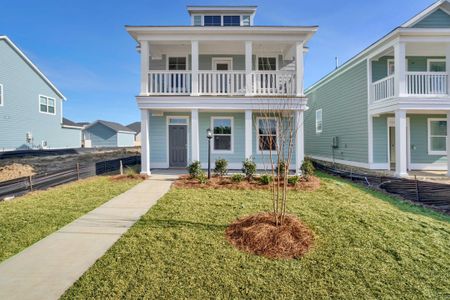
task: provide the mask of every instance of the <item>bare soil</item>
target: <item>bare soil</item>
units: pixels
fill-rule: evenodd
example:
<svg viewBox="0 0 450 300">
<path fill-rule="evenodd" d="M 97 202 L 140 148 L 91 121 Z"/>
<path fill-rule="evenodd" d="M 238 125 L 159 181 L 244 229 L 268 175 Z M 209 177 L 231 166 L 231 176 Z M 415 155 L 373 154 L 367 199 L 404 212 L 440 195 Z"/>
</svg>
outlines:
<svg viewBox="0 0 450 300">
<path fill-rule="evenodd" d="M 34 168 L 32 167 L 33 166 L 16 163 L 12 163 L 12 164 L 1 167 L 0 168 L 0 181 L 6 181 L 18 178 L 24 177 L 31 176 L 35 174 Z"/>
<path fill-rule="evenodd" d="M 314 233 L 296 217 L 292 215 L 286 215 L 283 224 L 277 226 L 275 222 L 275 215 L 272 213 L 260 213 L 258 214 L 249 216 L 238 219 L 227 228 L 225 232 L 226 239 L 234 246 L 238 249 L 244 252 L 262 256 L 273 259 L 290 259 L 299 258 L 306 254 L 313 244 L 314 240 Z"/>
<path fill-rule="evenodd" d="M 201 184 L 196 178 L 192 178 L 188 175 L 181 175 L 179 179 L 175 181 L 174 186 L 178 188 L 190 188 L 213 189 L 232 189 L 243 190 L 266 189 L 270 189 L 272 185 L 264 185 L 260 184 L 257 178 L 250 181 L 244 180 L 238 183 L 232 182 L 230 177 L 221 177 L 215 176 L 210 179 L 207 183 Z M 289 185 L 289 190 L 306 191 L 314 191 L 320 187 L 320 179 L 314 176 L 310 176 L 307 181 L 305 178 L 301 178 L 299 182 L 295 185 Z"/>
</svg>

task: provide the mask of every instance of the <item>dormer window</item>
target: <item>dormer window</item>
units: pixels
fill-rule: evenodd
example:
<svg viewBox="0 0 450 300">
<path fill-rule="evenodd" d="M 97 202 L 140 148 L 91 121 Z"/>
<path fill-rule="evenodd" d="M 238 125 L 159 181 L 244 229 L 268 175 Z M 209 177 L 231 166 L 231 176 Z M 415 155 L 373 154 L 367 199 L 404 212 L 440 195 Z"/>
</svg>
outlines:
<svg viewBox="0 0 450 300">
<path fill-rule="evenodd" d="M 242 26 L 250 26 L 250 16 L 248 15 L 243 15 L 242 18 Z"/>
<path fill-rule="evenodd" d="M 221 26 L 221 16 L 219 15 L 215 16 L 204 16 L 204 26 Z"/>
<path fill-rule="evenodd" d="M 201 15 L 197 15 L 193 17 L 193 25 L 196 26 L 202 26 L 202 17 Z"/>
<path fill-rule="evenodd" d="M 236 16 L 223 16 L 223 26 L 240 26 L 240 16 L 238 15 Z"/>
</svg>

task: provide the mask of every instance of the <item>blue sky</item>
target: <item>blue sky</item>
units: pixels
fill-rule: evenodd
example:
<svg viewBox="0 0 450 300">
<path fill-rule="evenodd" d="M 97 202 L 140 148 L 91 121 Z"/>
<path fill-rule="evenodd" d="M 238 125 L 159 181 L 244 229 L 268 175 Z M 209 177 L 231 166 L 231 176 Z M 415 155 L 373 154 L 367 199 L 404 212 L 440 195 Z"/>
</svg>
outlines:
<svg viewBox="0 0 450 300">
<path fill-rule="evenodd" d="M 310 50 L 306 57 L 305 66 L 305 86 L 307 87 L 334 69 L 336 55 L 344 62 L 372 43 L 434 2 L 433 0 L 397 0 L 359 1 L 355 0 L 287 1 L 188 1 L 168 0 L 164 1 L 104 0 L 28 0 L 3 0 L 1 6 L 0 33 L 9 36 L 66 96 L 68 100 L 64 106 L 64 115 L 75 121 L 92 121 L 98 119 L 106 119 L 127 124 L 140 119 L 134 96 L 139 92 L 139 57 L 135 49 L 136 44 L 124 29 L 124 25 L 189 25 L 190 20 L 186 11 L 186 5 L 259 5 L 254 24 L 261 25 L 320 25 L 319 30 L 309 44 Z"/>
</svg>

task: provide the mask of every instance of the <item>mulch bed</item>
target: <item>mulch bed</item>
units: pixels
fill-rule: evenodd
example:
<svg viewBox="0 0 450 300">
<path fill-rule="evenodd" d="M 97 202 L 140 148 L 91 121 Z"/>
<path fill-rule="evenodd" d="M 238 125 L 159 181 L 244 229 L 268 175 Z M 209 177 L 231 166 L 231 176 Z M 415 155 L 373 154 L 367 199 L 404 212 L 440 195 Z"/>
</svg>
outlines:
<svg viewBox="0 0 450 300">
<path fill-rule="evenodd" d="M 110 176 L 110 180 L 115 181 L 125 180 L 134 179 L 140 179 L 144 180 L 148 178 L 148 176 L 143 174 L 126 174 L 120 175 L 120 174 L 118 175 Z"/>
<path fill-rule="evenodd" d="M 215 176 L 210 179 L 207 183 L 201 184 L 196 178 L 192 178 L 188 175 L 182 175 L 175 181 L 174 186 L 178 188 L 189 188 L 212 189 L 234 189 L 241 190 L 270 189 L 272 185 L 263 185 L 259 183 L 257 179 L 249 181 L 245 180 L 237 183 L 231 181 L 231 177 L 221 177 Z M 308 180 L 301 178 L 299 182 L 295 185 L 289 185 L 289 190 L 308 191 L 314 191 L 320 187 L 320 179 L 314 176 L 310 176 Z"/>
<path fill-rule="evenodd" d="M 286 215 L 283 225 L 276 226 L 275 221 L 274 213 L 261 213 L 241 218 L 229 225 L 225 232 L 226 239 L 234 246 L 238 249 L 244 252 L 262 256 L 273 259 L 290 259 L 299 258 L 306 254 L 313 244 L 314 240 L 314 233 L 296 217 L 292 215 Z"/>
</svg>

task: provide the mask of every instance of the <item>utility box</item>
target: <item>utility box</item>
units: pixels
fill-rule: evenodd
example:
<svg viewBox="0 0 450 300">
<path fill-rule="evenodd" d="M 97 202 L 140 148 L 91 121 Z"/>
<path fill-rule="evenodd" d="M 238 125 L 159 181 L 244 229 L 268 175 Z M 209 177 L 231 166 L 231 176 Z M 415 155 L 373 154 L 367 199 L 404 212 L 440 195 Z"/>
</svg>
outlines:
<svg viewBox="0 0 450 300">
<path fill-rule="evenodd" d="M 339 138 L 338 136 L 334 136 L 332 142 L 332 148 L 336 149 L 339 148 Z"/>
</svg>

